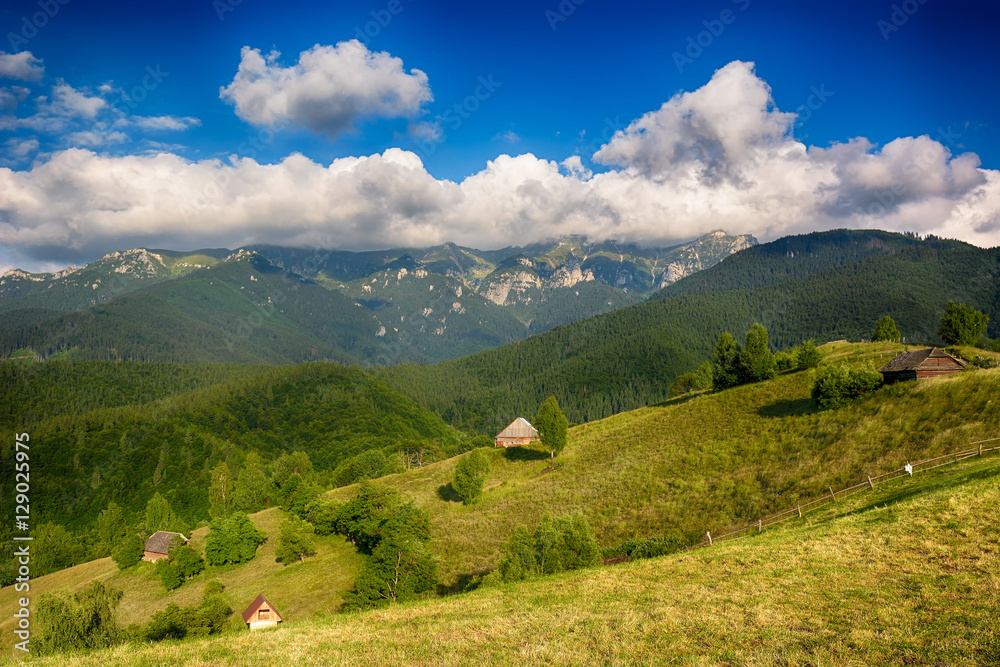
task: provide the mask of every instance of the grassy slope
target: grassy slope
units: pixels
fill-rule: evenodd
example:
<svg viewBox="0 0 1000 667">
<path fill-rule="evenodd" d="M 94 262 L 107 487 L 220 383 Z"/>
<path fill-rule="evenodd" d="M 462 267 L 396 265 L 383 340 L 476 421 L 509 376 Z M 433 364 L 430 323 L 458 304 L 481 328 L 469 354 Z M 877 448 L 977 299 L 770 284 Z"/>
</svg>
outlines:
<svg viewBox="0 0 1000 667">
<path fill-rule="evenodd" d="M 31 583 L 31 596 L 35 601 L 41 593 L 64 590 L 75 591 L 82 589 L 93 579 L 99 579 L 125 593 L 119 612 L 119 619 L 124 625 L 147 622 L 152 614 L 173 603 L 183 606 L 200 603 L 205 583 L 216 576 L 226 585 L 224 594 L 236 614 L 231 618 L 233 627 L 240 627 L 238 615 L 261 592 L 289 619 L 307 619 L 316 614 L 333 613 L 340 608 L 343 592 L 351 587 L 361 564 L 361 557 L 350 543 L 338 536 L 319 538 L 317 556 L 286 566 L 275 561 L 275 547 L 280 522 L 285 515 L 280 509 L 272 508 L 250 516 L 255 524 L 267 533 L 268 539 L 259 549 L 254 560 L 243 566 L 213 566 L 172 592 L 167 593 L 153 573 L 153 563 L 142 563 L 122 573 L 109 557 L 35 579 Z M 14 619 L 8 614 L 0 620 L 0 647 L 4 655 L 9 655 L 13 642 Z M 0 609 L 14 609 L 17 595 L 12 587 L 0 589 Z M 192 533 L 192 544 L 203 553 L 206 527 Z"/>
<path fill-rule="evenodd" d="M 74 658 L 59 656 L 38 663 L 69 666 L 238 665 L 261 663 L 284 665 L 370 664 L 555 665 L 602 664 L 858 665 L 899 664 L 986 665 L 1000 661 L 1000 576 L 1000 517 L 995 510 L 1000 498 L 1000 462 L 995 457 L 967 462 L 886 485 L 750 539 L 663 558 L 571 573 L 429 602 L 402 605 L 374 613 L 348 615 L 289 625 L 270 632 L 242 633 L 216 639 L 140 647 L 127 646 Z"/>
<path fill-rule="evenodd" d="M 443 501 L 457 458 L 380 480 L 401 490 L 431 513 L 433 529 L 432 550 L 441 557 L 441 576 L 448 586 L 494 566 L 501 547 L 517 525 L 536 523 L 546 509 L 559 513 L 583 509 L 602 546 L 611 546 L 631 537 L 675 531 L 695 541 L 707 530 L 717 532 L 735 522 L 745 523 L 812 497 L 864 480 L 864 475 L 895 469 L 904 463 L 959 449 L 968 442 L 1000 435 L 1000 412 L 990 406 L 1000 388 L 1000 371 L 979 371 L 926 383 L 905 383 L 881 390 L 871 400 L 837 411 L 817 412 L 809 395 L 815 371 L 788 374 L 773 381 L 686 399 L 678 399 L 571 429 L 568 446 L 556 460 L 556 471 L 547 474 L 548 459 L 522 460 L 534 454 L 529 450 L 492 451 L 494 463 L 484 495 L 474 507 Z M 877 368 L 903 348 L 896 344 L 832 344 L 822 347 L 830 360 L 875 361 Z M 352 488 L 331 491 L 332 497 L 346 499 L 354 493 Z"/>
<path fill-rule="evenodd" d="M 812 373 L 791 373 L 772 382 L 665 403 L 570 430 L 570 443 L 550 473 L 542 453 L 529 450 L 492 451 L 494 463 L 483 499 L 471 508 L 446 499 L 456 458 L 381 480 L 428 509 L 432 517 L 434 551 L 440 558 L 444 583 L 461 585 L 466 576 L 494 566 L 500 547 L 516 525 L 535 523 L 545 509 L 560 512 L 583 509 L 605 547 L 630 537 L 675 530 L 697 539 L 707 528 L 717 533 L 731 523 L 786 508 L 797 501 L 855 481 L 864 473 L 897 468 L 904 462 L 963 447 L 970 441 L 995 436 L 1000 429 L 1000 416 L 990 406 L 1000 382 L 1000 371 L 976 371 L 963 376 L 881 390 L 877 396 L 857 406 L 834 412 L 815 413 L 807 397 Z M 419 628 L 445 616 L 451 620 L 433 630 L 445 644 L 472 627 L 462 625 L 462 615 L 478 616 L 485 627 L 474 631 L 500 649 L 509 619 L 486 619 L 489 614 L 509 616 L 508 611 L 556 604 L 547 624 L 603 612 L 603 604 L 617 603 L 608 592 L 581 602 L 579 611 L 570 606 L 571 598 L 554 592 L 562 585 L 578 592 L 582 584 L 557 579 L 536 597 L 530 586 L 507 589 L 515 600 L 469 597 L 471 608 L 450 612 L 449 602 L 379 615 L 378 619 L 411 618 Z M 357 566 L 356 554 L 340 539 L 340 563 L 299 578 L 290 568 L 289 580 L 273 600 L 283 611 L 282 600 L 301 599 L 302 592 L 323 584 L 331 601 L 319 607 L 314 600 L 295 608 L 296 614 L 324 611 L 350 584 Z M 829 360 L 889 359 L 900 346 L 840 344 L 824 345 Z M 154 590 L 128 611 L 125 619 L 132 621 L 170 601 Z M 648 603 L 664 592 L 646 597 L 636 590 L 628 628 L 648 613 Z M 389 634 L 411 644 L 423 642 L 396 619 Z M 339 619 L 322 631 L 337 635 L 323 640 L 338 645 L 350 621 Z M 589 573 L 602 586 L 623 588 L 612 575 Z M 241 652 L 268 640 L 237 639 Z M 831 570 L 823 570 L 806 578 L 818 587 Z M 257 578 L 236 568 L 228 576 L 251 582 Z M 65 587 L 67 573 L 52 575 L 53 588 Z M 188 584 L 190 601 L 199 597 L 200 584 Z M 669 589 L 678 582 L 663 581 L 642 585 Z M 332 497 L 348 498 L 353 488 L 331 491 Z M 633 564 L 636 573 L 651 573 L 649 564 Z M 319 571 L 338 573 L 335 581 L 324 581 Z M 81 569 L 77 586 L 95 575 Z M 528 634 L 528 620 L 514 624 Z M 351 651 L 362 651 L 362 645 L 350 640 Z M 551 631 L 544 623 L 532 635 Z M 224 578 L 232 592 L 244 591 Z M 789 572 L 777 561 L 768 567 Z M 224 656 L 227 648 L 208 654 Z M 590 636 L 594 648 L 601 636 Z M 154 589 L 156 581 L 141 579 Z M 362 633 L 366 641 L 382 642 Z M 267 557 L 254 562 L 268 565 Z"/>
</svg>

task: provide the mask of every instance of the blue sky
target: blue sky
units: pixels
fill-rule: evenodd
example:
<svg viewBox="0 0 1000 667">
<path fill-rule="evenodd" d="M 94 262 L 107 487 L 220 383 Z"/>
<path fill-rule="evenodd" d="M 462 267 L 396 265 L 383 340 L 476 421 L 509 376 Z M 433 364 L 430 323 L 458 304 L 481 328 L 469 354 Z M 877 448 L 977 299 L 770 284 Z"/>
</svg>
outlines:
<svg viewBox="0 0 1000 667">
<path fill-rule="evenodd" d="M 998 60 L 996 4 L 985 2 L 773 2 L 745 0 L 700 3 L 567 1 L 482 3 L 405 0 L 329 3 L 216 0 L 135 3 L 39 0 L 7 2 L 0 11 L 0 166 L 0 267 L 52 268 L 130 245 L 188 247 L 266 242 L 358 248 L 450 241 L 490 247 L 573 232 L 650 243 L 676 242 L 716 228 L 756 234 L 762 239 L 835 226 L 869 226 L 954 236 L 982 245 L 999 245 L 1000 212 L 994 173 L 1000 165 L 997 89 L 987 71 Z M 197 191 L 207 179 L 216 183 L 209 193 Z M 679 97 L 703 89 L 704 100 Z M 358 38 L 351 53 L 337 45 Z"/>
</svg>

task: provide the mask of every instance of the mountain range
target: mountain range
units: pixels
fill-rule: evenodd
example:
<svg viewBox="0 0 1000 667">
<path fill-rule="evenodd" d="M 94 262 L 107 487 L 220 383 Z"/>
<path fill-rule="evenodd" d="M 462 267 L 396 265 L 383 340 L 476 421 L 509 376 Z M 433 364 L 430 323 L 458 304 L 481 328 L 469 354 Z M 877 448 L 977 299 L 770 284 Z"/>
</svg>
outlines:
<svg viewBox="0 0 1000 667">
<path fill-rule="evenodd" d="M 81 358 L 195 362 L 218 361 L 289 363 L 323 358 L 346 363 L 389 365 L 404 362 L 429 362 L 461 356 L 522 339 L 567 323 L 640 302 L 655 290 L 708 267 L 757 242 L 751 237 L 716 232 L 671 248 L 648 248 L 611 242 L 591 243 L 580 237 L 569 237 L 548 243 L 486 251 L 446 244 L 429 248 L 358 252 L 260 246 L 237 249 L 206 249 L 188 253 L 166 250 L 136 249 L 114 252 L 81 268 L 73 266 L 56 273 L 34 274 L 14 269 L 0 277 L 0 351 L 5 357 L 24 350 L 41 358 L 67 353 Z"/>
</svg>

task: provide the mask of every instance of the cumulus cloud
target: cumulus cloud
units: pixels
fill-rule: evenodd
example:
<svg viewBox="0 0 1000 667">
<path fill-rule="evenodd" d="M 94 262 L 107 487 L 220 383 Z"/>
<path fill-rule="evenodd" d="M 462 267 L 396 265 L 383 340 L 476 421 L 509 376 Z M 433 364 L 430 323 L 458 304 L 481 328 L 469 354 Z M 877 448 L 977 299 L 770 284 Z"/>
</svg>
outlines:
<svg viewBox="0 0 1000 667">
<path fill-rule="evenodd" d="M 358 119 L 369 117 L 413 117 L 420 113 L 422 105 L 433 99 L 426 74 L 416 68 L 406 73 L 401 59 L 384 52 L 371 52 L 358 40 L 350 40 L 333 46 L 317 45 L 301 53 L 295 66 L 283 67 L 276 62 L 280 54 L 273 52 L 266 57 L 257 49 L 243 47 L 237 75 L 229 85 L 220 89 L 220 98 L 234 105 L 238 117 L 247 122 L 259 126 L 283 125 L 287 122 L 316 133 L 334 137 L 351 128 Z"/>
<path fill-rule="evenodd" d="M 738 177 L 742 166 L 761 157 L 762 153 L 781 147 L 786 141 L 795 119 L 795 114 L 781 112 L 773 108 L 770 87 L 753 73 L 753 63 L 734 61 L 716 72 L 710 83 L 695 91 L 680 94 L 663 104 L 659 110 L 645 114 L 622 131 L 616 132 L 609 143 L 596 152 L 594 160 L 604 164 L 625 167 L 649 179 L 660 181 L 680 173 L 685 174 L 692 171 L 703 180 L 710 182 Z"/>
<path fill-rule="evenodd" d="M 732 63 L 698 90 L 681 94 L 617 132 L 593 157 L 614 168 L 594 175 L 579 154 L 558 162 L 524 155 L 500 155 L 460 182 L 433 178 L 416 154 L 395 148 L 376 155 L 340 158 L 324 165 L 296 153 L 273 165 L 244 159 L 190 161 L 170 153 L 110 156 L 78 149 L 65 150 L 23 172 L 0 168 L 0 243 L 49 260 L 55 247 L 85 258 L 125 246 L 181 247 L 236 246 L 257 243 L 356 249 L 455 242 L 485 248 L 535 241 L 571 233 L 650 244 L 682 241 L 720 228 L 732 233 L 752 233 L 766 241 L 783 235 L 839 227 L 866 227 L 934 233 L 987 246 L 1000 245 L 1000 171 L 983 169 L 974 153 L 953 154 L 948 145 L 926 136 L 901 138 L 880 147 L 860 138 L 825 147 L 809 147 L 795 139 L 790 129 L 795 116 L 775 110 L 768 88 L 749 63 Z"/>
<path fill-rule="evenodd" d="M 40 81 L 44 74 L 44 68 L 41 60 L 37 59 L 30 51 L 24 51 L 12 54 L 0 51 L 0 78 L 9 78 L 30 81 Z"/>
</svg>

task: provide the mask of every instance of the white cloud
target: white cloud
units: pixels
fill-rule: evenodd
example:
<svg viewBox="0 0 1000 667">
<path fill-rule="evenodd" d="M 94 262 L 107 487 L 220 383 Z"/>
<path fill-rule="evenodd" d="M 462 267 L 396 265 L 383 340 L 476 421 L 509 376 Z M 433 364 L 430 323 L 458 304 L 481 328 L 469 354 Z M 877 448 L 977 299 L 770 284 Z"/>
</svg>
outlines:
<svg viewBox="0 0 1000 667">
<path fill-rule="evenodd" d="M 58 115 L 70 117 L 78 117 L 92 119 L 108 104 L 103 98 L 89 95 L 82 91 L 76 89 L 65 83 L 61 82 L 53 88 L 53 101 L 50 108 L 51 112 Z"/>
<path fill-rule="evenodd" d="M 109 144 L 126 142 L 129 138 L 124 133 L 117 131 L 106 131 L 103 128 L 94 130 L 75 132 L 68 135 L 65 138 L 66 143 L 75 146 L 88 146 L 97 147 Z"/>
<path fill-rule="evenodd" d="M 0 160 L 0 166 L 13 166 L 25 161 L 32 154 L 37 152 L 39 148 L 39 141 L 34 138 L 23 139 L 17 138 L 9 138 L 3 145 L 2 153 L 3 157 Z"/>
<path fill-rule="evenodd" d="M 408 133 L 413 137 L 420 140 L 434 142 L 438 142 L 443 140 L 444 136 L 440 123 L 436 122 L 419 122 L 409 124 L 408 129 Z"/>
<path fill-rule="evenodd" d="M 521 141 L 521 137 L 512 130 L 510 130 L 494 135 L 493 140 L 503 142 L 512 145 Z"/>
<path fill-rule="evenodd" d="M 676 95 L 658 110 L 645 114 L 622 131 L 617 131 L 609 143 L 596 152 L 594 158 L 596 162 L 624 167 L 657 181 L 692 172 L 704 181 L 713 182 L 735 176 L 741 165 L 760 157 L 761 153 L 783 145 L 787 139 L 796 115 L 774 110 L 769 86 L 753 74 L 753 63 L 734 61 L 716 72 L 709 83 L 694 91 Z"/>
<path fill-rule="evenodd" d="M 402 60 L 383 52 L 371 52 L 356 39 L 331 46 L 317 45 L 300 54 L 298 63 L 288 68 L 275 64 L 279 54 L 272 52 L 266 59 L 257 48 L 244 47 L 238 71 L 233 81 L 220 90 L 220 97 L 234 105 L 237 115 L 246 122 L 259 126 L 291 123 L 316 133 L 333 137 L 349 129 L 359 119 L 370 117 L 413 117 L 420 113 L 422 105 L 433 100 L 426 74 L 416 68 L 406 73 Z"/>
<path fill-rule="evenodd" d="M 26 98 L 30 91 L 26 88 L 19 86 L 13 86 L 9 88 L 6 87 L 0 88 L 0 111 L 13 111 L 17 109 L 18 104 Z"/>
<path fill-rule="evenodd" d="M 0 51 L 0 78 L 10 78 L 28 81 L 40 81 L 44 74 L 44 68 L 41 60 L 35 58 L 29 50 L 11 54 Z"/>
<path fill-rule="evenodd" d="M 130 123 L 141 129 L 153 131 L 182 131 L 192 127 L 201 125 L 201 121 L 197 118 L 189 117 L 167 116 L 143 117 L 145 116 L 132 116 L 127 119 L 123 119 L 126 124 Z"/>
<path fill-rule="evenodd" d="M 325 166 L 296 153 L 275 164 L 260 164 L 251 159 L 189 161 L 170 153 L 111 157 L 76 149 L 64 151 L 26 171 L 0 170 L 0 243 L 40 255 L 55 245 L 73 249 L 83 258 L 128 245 L 163 247 L 236 246 L 253 243 L 350 248 L 354 249 L 456 242 L 477 247 L 498 247 L 572 233 L 651 244 L 676 242 L 721 228 L 733 233 L 752 233 L 766 241 L 783 235 L 839 227 L 869 227 L 939 234 L 987 246 L 1000 245 L 1000 171 L 982 169 L 975 154 L 953 155 L 948 147 L 927 137 L 903 137 L 878 148 L 862 138 L 823 148 L 805 146 L 789 133 L 792 117 L 775 109 L 766 85 L 745 62 L 723 68 L 699 90 L 679 95 L 620 131 L 594 156 L 618 167 L 593 175 L 578 154 L 559 163 L 527 155 L 500 155 L 479 172 L 457 183 L 432 177 L 415 154 L 395 148 L 376 155 L 340 158 Z"/>
</svg>

